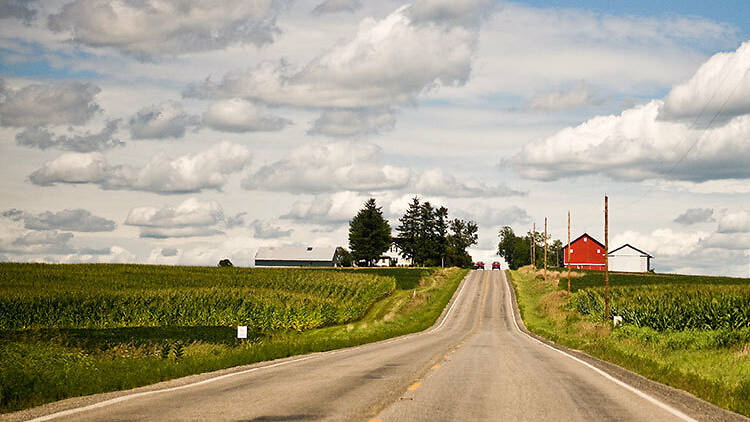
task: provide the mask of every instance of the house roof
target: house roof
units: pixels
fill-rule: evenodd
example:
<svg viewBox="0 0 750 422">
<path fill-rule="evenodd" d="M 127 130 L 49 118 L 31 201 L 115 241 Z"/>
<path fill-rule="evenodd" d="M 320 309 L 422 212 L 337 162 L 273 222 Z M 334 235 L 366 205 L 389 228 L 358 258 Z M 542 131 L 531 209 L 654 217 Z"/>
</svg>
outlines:
<svg viewBox="0 0 750 422">
<path fill-rule="evenodd" d="M 256 253 L 255 260 L 298 261 L 333 261 L 336 251 L 336 247 L 315 247 L 293 246 L 286 246 L 284 247 L 260 247 Z"/>
<path fill-rule="evenodd" d="M 631 245 L 626 243 L 626 244 L 607 253 L 610 255 L 615 252 L 627 247 L 628 247 L 638 252 L 644 256 L 651 258 L 654 258 L 651 255 Z"/>
<path fill-rule="evenodd" d="M 571 241 L 570 243 L 571 245 L 575 243 L 584 237 L 587 237 L 602 248 L 604 248 L 604 245 L 591 236 L 584 232 L 584 233 L 577 238 Z M 567 249 L 567 245 L 568 244 L 564 245 L 563 249 Z"/>
</svg>

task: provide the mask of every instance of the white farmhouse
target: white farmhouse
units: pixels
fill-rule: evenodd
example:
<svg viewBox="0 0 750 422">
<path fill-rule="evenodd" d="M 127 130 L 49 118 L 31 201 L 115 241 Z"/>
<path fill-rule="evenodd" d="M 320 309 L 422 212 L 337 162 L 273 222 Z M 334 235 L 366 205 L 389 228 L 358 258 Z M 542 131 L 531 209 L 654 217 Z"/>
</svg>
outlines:
<svg viewBox="0 0 750 422">
<path fill-rule="evenodd" d="M 651 260 L 653 256 L 641 250 L 636 248 L 629 244 L 626 244 L 608 253 L 609 267 L 609 271 L 624 272 L 648 272 L 651 268 Z"/>
<path fill-rule="evenodd" d="M 395 242 L 392 242 L 388 250 L 374 263 L 374 266 L 379 267 L 390 267 L 397 266 L 400 264 L 404 265 L 405 263 L 399 261 L 404 259 L 401 256 L 401 251 Z"/>
</svg>

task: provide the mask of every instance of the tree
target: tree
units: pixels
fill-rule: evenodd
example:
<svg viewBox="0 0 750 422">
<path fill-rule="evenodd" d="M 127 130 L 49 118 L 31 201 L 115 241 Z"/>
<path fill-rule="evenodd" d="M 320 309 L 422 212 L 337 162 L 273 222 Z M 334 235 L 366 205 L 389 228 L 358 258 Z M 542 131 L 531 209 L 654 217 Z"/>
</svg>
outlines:
<svg viewBox="0 0 750 422">
<path fill-rule="evenodd" d="M 399 218 L 400 225 L 397 228 L 398 233 L 397 244 L 401 252 L 402 257 L 416 264 L 416 255 L 419 248 L 418 241 L 420 234 L 420 224 L 421 204 L 419 198 L 415 196 L 403 216 Z"/>
<path fill-rule="evenodd" d="M 510 226 L 505 226 L 499 230 L 500 241 L 498 244 L 498 249 L 497 254 L 503 258 L 511 269 L 516 269 L 522 266 L 529 265 L 531 261 L 531 232 L 524 237 L 517 237 Z"/>
<path fill-rule="evenodd" d="M 448 211 L 446 207 L 442 206 L 436 210 L 435 213 L 436 220 L 435 221 L 435 231 L 437 238 L 437 247 L 436 251 L 439 258 L 441 266 L 445 265 L 445 260 L 447 251 L 448 219 Z"/>
<path fill-rule="evenodd" d="M 465 268 L 470 267 L 472 263 L 471 257 L 466 250 L 470 246 L 475 245 L 478 241 L 478 227 L 476 223 L 472 221 L 466 221 L 459 219 L 455 219 L 450 222 L 451 233 L 446 237 L 446 265 L 451 266 L 457 266 Z"/>
<path fill-rule="evenodd" d="M 391 234 L 391 229 L 388 222 L 383 216 L 381 207 L 377 207 L 375 198 L 371 198 L 365 202 L 364 206 L 350 222 L 349 227 L 349 246 L 353 259 L 357 262 L 364 262 L 366 266 L 372 266 L 390 246 L 392 241 Z"/>
<path fill-rule="evenodd" d="M 336 252 L 335 265 L 339 267 L 353 267 L 353 258 L 351 253 L 346 249 L 342 247 L 337 247 Z"/>
<path fill-rule="evenodd" d="M 505 226 L 498 231 L 499 240 L 497 255 L 502 256 L 511 269 L 516 269 L 523 266 L 531 264 L 531 249 L 532 243 L 535 243 L 536 260 L 537 266 L 543 266 L 544 252 L 544 232 L 537 232 L 535 236 L 530 230 L 524 237 L 517 236 L 509 226 Z M 551 243 L 550 251 L 555 251 L 562 247 L 562 243 L 559 239 Z M 548 257 L 548 265 L 553 266 L 555 261 L 550 254 Z"/>
</svg>

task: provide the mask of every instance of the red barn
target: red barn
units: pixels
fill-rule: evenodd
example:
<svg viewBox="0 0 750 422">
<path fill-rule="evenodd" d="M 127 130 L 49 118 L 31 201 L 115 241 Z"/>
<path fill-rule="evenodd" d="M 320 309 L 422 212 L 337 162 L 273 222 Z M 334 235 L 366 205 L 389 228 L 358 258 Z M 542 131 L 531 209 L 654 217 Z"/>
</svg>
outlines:
<svg viewBox="0 0 750 422">
<path fill-rule="evenodd" d="M 605 266 L 605 257 L 606 251 L 604 245 L 586 233 L 580 236 L 571 242 L 570 263 L 568 262 L 567 245 L 563 248 L 563 253 L 565 266 L 574 269 L 583 269 L 604 270 Z"/>
</svg>

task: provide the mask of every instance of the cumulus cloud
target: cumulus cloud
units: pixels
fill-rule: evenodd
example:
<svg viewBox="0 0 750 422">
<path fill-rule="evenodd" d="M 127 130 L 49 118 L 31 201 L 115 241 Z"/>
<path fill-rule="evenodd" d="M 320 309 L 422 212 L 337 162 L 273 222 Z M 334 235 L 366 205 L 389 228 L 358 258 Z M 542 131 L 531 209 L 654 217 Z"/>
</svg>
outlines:
<svg viewBox="0 0 750 422">
<path fill-rule="evenodd" d="M 714 210 L 710 208 L 689 208 L 685 212 L 674 219 L 674 222 L 684 225 L 689 225 L 706 222 L 714 221 L 713 216 Z"/>
<path fill-rule="evenodd" d="M 662 256 L 686 256 L 695 251 L 702 239 L 707 237 L 709 233 L 700 231 L 692 232 L 677 232 L 667 228 L 654 230 L 650 233 L 641 233 L 634 231 L 628 231 L 615 235 L 611 243 L 615 248 L 628 243 L 639 249 L 654 255 L 657 260 Z"/>
<path fill-rule="evenodd" d="M 354 191 L 371 191 L 397 189 L 407 186 L 411 173 L 408 168 L 377 164 L 382 153 L 377 145 L 347 142 L 326 143 L 317 143 L 304 145 L 292 151 L 289 157 L 263 167 L 242 181 L 243 188 L 250 190 L 282 191 L 300 193 L 312 193 L 349 190 Z"/>
<path fill-rule="evenodd" d="M 226 182 L 229 176 L 244 169 L 250 163 L 251 153 L 243 146 L 228 142 L 221 142 L 202 152 L 171 158 L 165 153 L 158 154 L 142 167 L 126 165 L 109 165 L 101 153 L 91 153 L 83 154 L 73 153 L 65 154 L 47 163 L 40 169 L 31 174 L 29 178 L 32 183 L 45 186 L 53 185 L 57 183 L 95 183 L 106 189 L 140 190 L 161 193 L 182 193 L 199 192 L 205 189 L 220 190 Z"/>
<path fill-rule="evenodd" d="M 476 197 L 526 195 L 503 185 L 489 186 L 476 180 L 462 181 L 440 169 L 431 169 L 421 172 L 414 172 L 408 168 L 390 165 L 381 163 L 382 149 L 374 144 L 342 141 L 329 143 L 314 143 L 301 146 L 292 151 L 287 158 L 262 167 L 242 181 L 243 188 L 250 190 L 260 190 L 299 193 L 315 193 L 344 191 L 365 192 L 378 192 L 400 190 L 415 191 L 422 195 L 453 197 Z"/>
<path fill-rule="evenodd" d="M 291 124 L 290 120 L 275 116 L 262 114 L 260 110 L 250 102 L 239 98 L 222 100 L 212 103 L 208 109 L 203 115 L 203 123 L 207 126 L 219 131 L 232 132 L 269 131 L 278 131 Z"/>
<path fill-rule="evenodd" d="M 718 233 L 743 233 L 750 232 L 750 212 L 744 211 L 739 211 L 735 212 L 724 214 L 719 220 L 718 227 Z"/>
<path fill-rule="evenodd" d="M 105 181 L 109 171 L 109 167 L 103 155 L 97 152 L 90 153 L 66 153 L 51 161 L 45 163 L 43 167 L 35 171 L 29 176 L 29 180 L 36 185 L 49 186 L 59 183 L 97 183 Z"/>
<path fill-rule="evenodd" d="M 718 98 L 733 104 L 725 116 L 732 119 L 710 127 L 703 127 L 680 120 L 680 116 L 688 116 L 693 111 L 678 111 L 678 99 L 686 98 L 702 107 L 707 104 L 703 99 L 717 91 L 705 94 L 703 90 L 710 88 L 699 82 L 708 79 L 707 73 L 716 79 L 737 80 L 736 74 L 748 75 L 750 69 L 750 43 L 745 43 L 734 53 L 732 66 L 718 66 L 715 62 L 729 62 L 723 52 L 709 59 L 688 83 L 675 87 L 665 100 L 654 100 L 624 111 L 618 115 L 595 117 L 575 127 L 568 127 L 541 141 L 528 143 L 514 159 L 514 165 L 523 177 L 542 180 L 553 180 L 565 177 L 588 174 L 604 174 L 619 180 L 640 181 L 646 179 L 660 179 L 695 182 L 704 182 L 710 180 L 750 178 L 750 168 L 745 163 L 744 157 L 750 156 L 750 144 L 746 141 L 750 135 L 750 109 L 744 105 L 748 95 L 743 86 L 734 84 L 742 89 Z M 694 90 L 695 96 L 688 95 Z"/>
<path fill-rule="evenodd" d="M 462 181 L 457 180 L 454 176 L 445 174 L 442 169 L 436 168 L 427 170 L 416 176 L 411 186 L 412 189 L 424 195 L 428 195 L 452 197 L 490 197 L 520 195 L 524 195 L 527 193 L 514 190 L 505 185 L 499 185 L 489 186 L 476 180 Z"/>
<path fill-rule="evenodd" d="M 75 249 L 68 243 L 73 238 L 73 234 L 64 232 L 52 231 L 28 231 L 14 237 L 0 237 L 0 251 L 16 254 L 40 254 L 44 253 L 51 254 L 65 254 L 74 253 Z"/>
<path fill-rule="evenodd" d="M 185 53 L 219 49 L 238 43 L 248 43 L 260 46 L 270 43 L 278 30 L 275 24 L 276 15 L 284 2 L 275 0 L 257 0 L 227 3 L 219 0 L 190 0 L 178 2 L 163 0 L 149 0 L 139 1 L 75 0 L 64 5 L 59 12 L 49 17 L 48 26 L 53 32 L 68 34 L 73 42 L 94 47 L 111 47 L 125 54 L 133 55 L 141 59 L 161 55 L 176 55 Z"/>
<path fill-rule="evenodd" d="M 253 228 L 254 237 L 260 239 L 272 239 L 290 236 L 293 231 L 292 229 L 285 230 L 278 226 L 274 225 L 267 221 L 255 220 L 249 225 Z"/>
<path fill-rule="evenodd" d="M 544 140 L 527 144 L 515 159 L 514 166 L 526 179 L 553 180 L 565 177 L 589 174 L 604 174 L 619 180 L 638 181 L 655 178 L 698 182 L 709 180 L 750 177 L 750 167 L 746 166 L 744 158 L 750 155 L 750 143 L 745 141 L 750 135 L 750 114 L 736 117 L 725 125 L 707 130 L 692 128 L 683 123 L 657 120 L 662 100 L 653 100 L 647 104 L 634 107 L 616 115 L 596 117 L 576 127 L 567 128 Z"/>
<path fill-rule="evenodd" d="M 38 230 L 60 230 L 84 232 L 100 232 L 113 231 L 116 226 L 115 222 L 111 220 L 93 215 L 90 211 L 82 209 L 67 209 L 56 212 L 47 211 L 37 214 L 22 211 L 16 209 L 12 209 L 1 212 L 2 216 L 16 221 L 23 220 L 25 229 Z"/>
<path fill-rule="evenodd" d="M 312 11 L 313 14 L 318 15 L 333 13 L 344 12 L 352 13 L 360 9 L 362 5 L 359 0 L 325 0 L 317 5 Z"/>
<path fill-rule="evenodd" d="M 300 223 L 326 226 L 330 229 L 348 222 L 357 212 L 367 198 L 351 191 L 346 191 L 328 195 L 317 195 L 310 200 L 299 200 L 294 202 L 288 212 L 280 217 L 282 219 L 295 221 Z"/>
<path fill-rule="evenodd" d="M 118 147 L 125 146 L 123 142 L 113 136 L 118 128 L 119 121 L 111 119 L 101 131 L 94 133 L 87 131 L 83 134 L 63 135 L 56 135 L 47 129 L 40 127 L 30 127 L 16 134 L 16 141 L 18 145 L 34 148 L 44 149 L 53 148 L 78 152 L 86 152 L 101 151 Z"/>
<path fill-rule="evenodd" d="M 72 82 L 65 82 L 49 84 L 32 84 L 16 90 L 8 87 L 4 80 L 0 79 L 0 125 L 17 127 L 28 126 L 61 125 L 78 125 L 86 123 L 92 116 L 101 110 L 100 106 L 94 101 L 94 97 L 100 92 L 100 88 L 90 83 Z"/>
<path fill-rule="evenodd" d="M 306 132 L 310 135 L 320 135 L 332 137 L 349 137 L 362 136 L 380 133 L 393 130 L 395 126 L 395 112 L 391 109 L 385 109 L 377 108 L 373 109 L 365 108 L 360 109 L 336 109 L 324 111 L 318 119 L 313 122 L 312 127 Z"/>
<path fill-rule="evenodd" d="M 188 86 L 183 95 L 195 97 L 242 97 L 270 104 L 282 104 L 298 106 L 353 108 L 413 103 L 419 94 L 441 85 L 460 85 L 465 83 L 470 73 L 472 56 L 476 48 L 478 36 L 478 25 L 467 26 L 456 22 L 478 21 L 481 10 L 475 2 L 461 2 L 468 7 L 455 8 L 445 1 L 430 1 L 402 7 L 381 20 L 367 18 L 361 21 L 358 32 L 351 41 L 336 46 L 316 58 L 299 70 L 286 63 L 262 63 L 253 69 L 228 73 L 217 83 L 210 80 Z M 428 7 L 440 3 L 440 7 Z"/>
<path fill-rule="evenodd" d="M 36 10 L 29 6 L 36 0 L 0 0 L 0 19 L 15 18 L 21 20 L 28 26 L 36 17 Z"/>
<path fill-rule="evenodd" d="M 528 108 L 532 110 L 541 111 L 563 111 L 591 105 L 600 104 L 603 100 L 597 97 L 591 86 L 584 82 L 579 82 L 570 87 L 565 88 L 537 95 L 530 99 L 528 103 Z"/>
<path fill-rule="evenodd" d="M 672 88 L 665 100 L 659 115 L 659 119 L 670 120 L 691 120 L 702 114 L 705 122 L 720 111 L 719 120 L 726 121 L 735 116 L 750 114 L 750 56 L 750 41 L 746 41 L 734 52 L 716 54 L 703 64 L 689 80 Z"/>
<path fill-rule="evenodd" d="M 192 126 L 196 126 L 200 124 L 200 119 L 196 116 L 191 115 L 185 112 L 180 103 L 173 101 L 169 101 L 159 104 L 146 107 L 138 111 L 129 121 L 130 134 L 133 139 L 149 139 L 182 138 L 187 128 Z"/>
<path fill-rule="evenodd" d="M 140 237 L 159 238 L 205 236 L 210 236 L 223 233 L 215 227 L 226 220 L 220 203 L 213 201 L 201 201 L 195 198 L 190 198 L 177 205 L 167 205 L 160 208 L 152 207 L 139 207 L 131 209 L 124 224 L 141 228 Z"/>
</svg>

